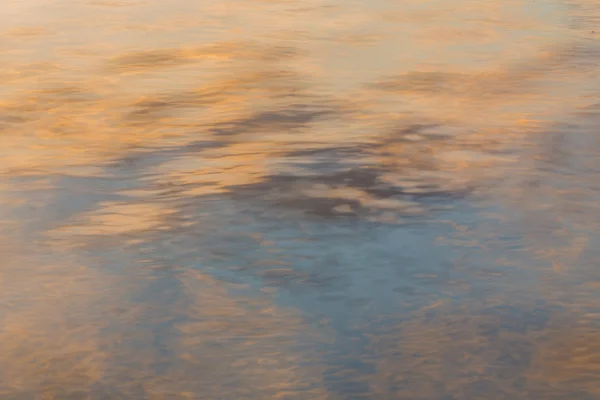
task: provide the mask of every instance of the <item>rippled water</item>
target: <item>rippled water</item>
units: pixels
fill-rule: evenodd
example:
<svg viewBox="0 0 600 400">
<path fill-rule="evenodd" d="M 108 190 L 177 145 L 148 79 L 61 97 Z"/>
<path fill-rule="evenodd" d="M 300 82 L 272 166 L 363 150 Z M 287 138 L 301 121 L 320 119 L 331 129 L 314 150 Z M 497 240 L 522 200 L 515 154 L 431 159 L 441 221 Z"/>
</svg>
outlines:
<svg viewBox="0 0 600 400">
<path fill-rule="evenodd" d="M 207 0 L 4 0 L 0 20 L 0 399 L 221 399 L 591 400 L 600 398 L 600 4 L 591 0 Z"/>
</svg>

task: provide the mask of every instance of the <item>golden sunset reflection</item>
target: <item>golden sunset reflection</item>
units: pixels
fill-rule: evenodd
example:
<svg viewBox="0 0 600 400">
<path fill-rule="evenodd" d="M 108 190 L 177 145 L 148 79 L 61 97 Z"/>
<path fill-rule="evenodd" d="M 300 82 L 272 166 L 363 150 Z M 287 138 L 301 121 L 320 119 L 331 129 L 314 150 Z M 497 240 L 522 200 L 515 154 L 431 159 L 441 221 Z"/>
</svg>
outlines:
<svg viewBox="0 0 600 400">
<path fill-rule="evenodd" d="M 189 0 L 6 0 L 0 20 L 0 399 L 261 399 L 596 400 L 600 394 L 600 308 L 600 194 L 600 78 L 600 5 L 590 0 L 350 0 L 231 0 L 212 2 Z"/>
</svg>

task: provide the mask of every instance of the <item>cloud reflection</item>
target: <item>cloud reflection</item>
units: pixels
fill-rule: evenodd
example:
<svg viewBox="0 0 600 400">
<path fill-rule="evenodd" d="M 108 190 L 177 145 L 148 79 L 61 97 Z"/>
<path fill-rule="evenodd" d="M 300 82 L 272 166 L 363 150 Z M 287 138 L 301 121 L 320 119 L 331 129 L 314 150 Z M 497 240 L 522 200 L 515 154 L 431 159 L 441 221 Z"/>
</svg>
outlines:
<svg viewBox="0 0 600 400">
<path fill-rule="evenodd" d="M 168 6 L 160 2 L 56 2 L 40 5 L 10 2 L 12 19 L 0 37 L 5 68 L 0 73 L 0 253 L 6 265 L 0 273 L 2 316 L 0 327 L 0 394 L 8 398 L 290 398 L 523 399 L 597 396 L 598 350 L 591 340 L 597 332 L 597 205 L 598 47 L 591 32 L 600 10 L 593 2 L 455 1 L 426 2 L 250 1 L 202 2 L 179 0 Z"/>
</svg>

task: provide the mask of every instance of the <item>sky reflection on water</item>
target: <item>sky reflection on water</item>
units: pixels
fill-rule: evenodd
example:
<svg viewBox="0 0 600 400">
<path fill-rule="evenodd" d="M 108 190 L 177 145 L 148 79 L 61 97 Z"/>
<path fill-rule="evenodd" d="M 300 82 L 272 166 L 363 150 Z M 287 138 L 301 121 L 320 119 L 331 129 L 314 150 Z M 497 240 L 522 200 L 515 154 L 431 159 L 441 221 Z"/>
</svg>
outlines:
<svg viewBox="0 0 600 400">
<path fill-rule="evenodd" d="M 442 0 L 438 1 L 236 0 L 209 2 L 25 0 L 8 2 L 0 15 L 0 244 L 0 398 L 13 399 L 421 399 L 436 400 L 507 399 L 593 400 L 600 396 L 599 298 L 600 168 L 599 31 L 600 7 L 590 0 Z"/>
</svg>

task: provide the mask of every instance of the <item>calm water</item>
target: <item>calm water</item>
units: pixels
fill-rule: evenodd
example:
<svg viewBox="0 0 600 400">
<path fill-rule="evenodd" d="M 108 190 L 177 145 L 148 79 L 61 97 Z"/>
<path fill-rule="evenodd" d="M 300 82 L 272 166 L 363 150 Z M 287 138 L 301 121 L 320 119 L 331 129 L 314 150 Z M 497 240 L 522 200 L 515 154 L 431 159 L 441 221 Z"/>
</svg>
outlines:
<svg viewBox="0 0 600 400">
<path fill-rule="evenodd" d="M 593 0 L 3 0 L 0 20 L 0 399 L 219 399 L 588 400 L 600 399 L 600 4 Z"/>
</svg>

